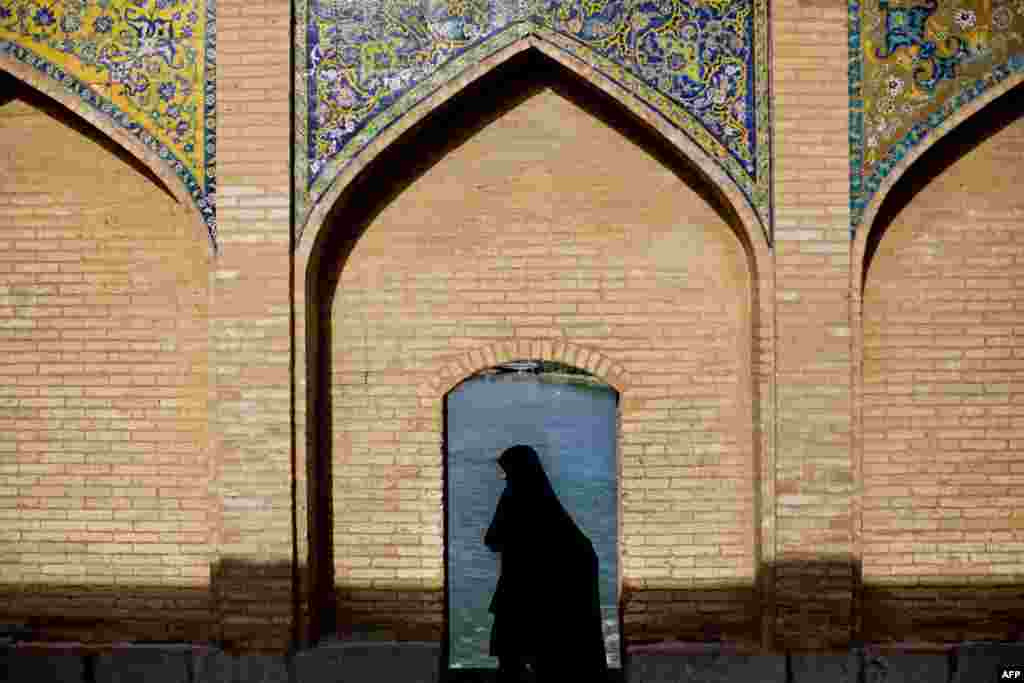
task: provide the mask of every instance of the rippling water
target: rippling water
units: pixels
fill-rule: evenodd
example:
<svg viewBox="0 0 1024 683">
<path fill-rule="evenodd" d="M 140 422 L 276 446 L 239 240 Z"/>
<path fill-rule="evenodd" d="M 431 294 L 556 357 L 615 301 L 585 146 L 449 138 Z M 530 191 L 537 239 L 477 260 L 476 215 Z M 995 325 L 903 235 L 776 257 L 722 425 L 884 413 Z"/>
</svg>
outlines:
<svg viewBox="0 0 1024 683">
<path fill-rule="evenodd" d="M 617 491 L 615 456 L 616 393 L 610 388 L 567 384 L 532 375 L 502 375 L 473 378 L 459 386 L 448 398 L 448 493 L 450 636 L 450 663 L 452 667 L 494 668 L 498 661 L 487 654 L 492 617 L 486 610 L 498 580 L 498 556 L 485 547 L 482 540 L 505 484 L 497 475 L 496 460 L 502 449 L 522 442 L 537 450 L 560 501 L 594 545 L 599 561 L 601 601 L 609 666 L 619 668 L 619 644 L 617 602 Z"/>
</svg>

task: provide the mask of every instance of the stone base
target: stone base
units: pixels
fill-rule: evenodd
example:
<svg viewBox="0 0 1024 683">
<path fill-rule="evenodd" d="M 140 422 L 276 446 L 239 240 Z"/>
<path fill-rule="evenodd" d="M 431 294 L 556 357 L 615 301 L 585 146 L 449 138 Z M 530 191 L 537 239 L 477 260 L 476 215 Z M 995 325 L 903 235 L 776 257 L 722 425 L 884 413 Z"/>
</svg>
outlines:
<svg viewBox="0 0 1024 683">
<path fill-rule="evenodd" d="M 489 683 L 494 680 L 494 671 L 456 670 L 441 675 L 441 647 L 438 643 L 334 642 L 288 655 L 229 654 L 217 648 L 187 645 L 119 645 L 99 648 L 70 643 L 18 643 L 0 647 L 0 682 L 52 683 L 308 683 Z M 609 683 L 998 683 L 1024 680 L 1024 643 L 965 643 L 930 652 L 870 646 L 840 653 L 755 654 L 725 651 L 711 644 L 699 647 L 668 644 L 630 649 L 623 669 L 611 672 Z"/>
</svg>

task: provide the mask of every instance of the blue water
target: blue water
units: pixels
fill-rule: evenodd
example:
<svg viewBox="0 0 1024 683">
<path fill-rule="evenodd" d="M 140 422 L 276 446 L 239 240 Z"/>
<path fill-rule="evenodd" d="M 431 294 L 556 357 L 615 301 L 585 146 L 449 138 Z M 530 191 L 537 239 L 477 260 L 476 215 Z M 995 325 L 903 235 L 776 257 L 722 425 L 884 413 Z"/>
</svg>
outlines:
<svg viewBox="0 0 1024 683">
<path fill-rule="evenodd" d="M 522 442 L 535 448 L 563 505 L 593 544 L 599 560 L 599 584 L 609 666 L 619 668 L 619 643 L 617 601 L 617 492 L 615 444 L 617 396 L 609 386 L 582 386 L 550 380 L 543 376 L 512 374 L 471 378 L 458 387 L 448 396 L 448 564 L 450 631 L 450 663 L 451 667 L 495 668 L 498 660 L 487 655 L 492 618 L 487 609 L 499 575 L 498 557 L 483 545 L 483 537 L 492 518 L 505 482 L 497 476 L 496 459 L 505 448 Z"/>
</svg>

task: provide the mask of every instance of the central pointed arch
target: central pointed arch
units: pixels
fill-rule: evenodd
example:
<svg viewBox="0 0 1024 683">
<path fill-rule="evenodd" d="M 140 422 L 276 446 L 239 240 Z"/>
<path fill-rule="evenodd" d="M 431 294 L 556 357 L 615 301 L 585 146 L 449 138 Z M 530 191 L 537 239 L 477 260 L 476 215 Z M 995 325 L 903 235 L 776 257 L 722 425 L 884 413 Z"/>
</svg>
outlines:
<svg viewBox="0 0 1024 683">
<path fill-rule="evenodd" d="M 742 420 L 750 420 L 753 456 L 755 555 L 760 563 L 771 559 L 771 525 L 762 525 L 758 518 L 772 507 L 771 467 L 773 440 L 771 406 L 773 393 L 773 266 L 769 244 L 745 198 L 704 153 L 618 87 L 529 37 L 513 45 L 442 93 L 438 98 L 376 140 L 338 182 L 329 200 L 318 206 L 309 229 L 293 253 L 295 312 L 296 457 L 299 564 L 308 562 L 303 590 L 308 599 L 301 631 L 313 638 L 331 630 L 333 615 L 317 613 L 317 605 L 328 603 L 334 587 L 329 575 L 334 563 L 332 544 L 324 541 L 332 531 L 331 468 L 332 419 L 331 378 L 332 309 L 341 271 L 364 231 L 393 199 L 435 163 L 501 114 L 496 108 L 516 106 L 514 80 L 540 85 L 546 73 L 556 73 L 620 118 L 629 120 L 632 134 L 643 136 L 644 150 L 668 168 L 720 215 L 735 237 L 744 258 L 749 295 L 741 311 L 749 322 L 737 351 L 746 369 L 738 379 L 739 390 L 753 397 L 744 405 Z M 468 110 L 477 128 L 462 130 L 450 120 Z M 420 405 L 432 405 L 438 401 L 437 390 L 419 398 Z M 454 353 L 452 372 L 458 375 L 461 364 Z"/>
</svg>

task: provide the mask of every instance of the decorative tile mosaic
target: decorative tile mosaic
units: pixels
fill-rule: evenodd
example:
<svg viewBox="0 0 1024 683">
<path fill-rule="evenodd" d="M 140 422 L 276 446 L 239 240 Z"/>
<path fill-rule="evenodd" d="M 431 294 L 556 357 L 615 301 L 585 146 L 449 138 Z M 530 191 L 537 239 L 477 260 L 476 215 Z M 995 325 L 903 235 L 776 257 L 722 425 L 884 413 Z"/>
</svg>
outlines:
<svg viewBox="0 0 1024 683">
<path fill-rule="evenodd" d="M 910 151 L 930 137 L 932 131 L 981 94 L 1009 77 L 1012 73 L 1024 71 L 1024 0 L 924 0 L 918 4 L 908 0 L 849 0 L 850 53 L 851 239 L 855 234 L 867 208 L 885 178 Z"/>
<path fill-rule="evenodd" d="M 49 77 L 121 129 L 126 130 L 162 159 L 187 188 L 216 243 L 215 188 L 215 0 L 0 0 L 0 51 Z"/>
<path fill-rule="evenodd" d="M 296 211 L 300 231 L 315 206 L 347 165 L 388 126 L 471 66 L 527 35 L 533 35 L 581 60 L 631 92 L 671 124 L 680 129 L 724 169 L 749 202 L 770 240 L 771 211 L 768 22 L 767 0 L 298 0 L 296 114 Z"/>
</svg>

